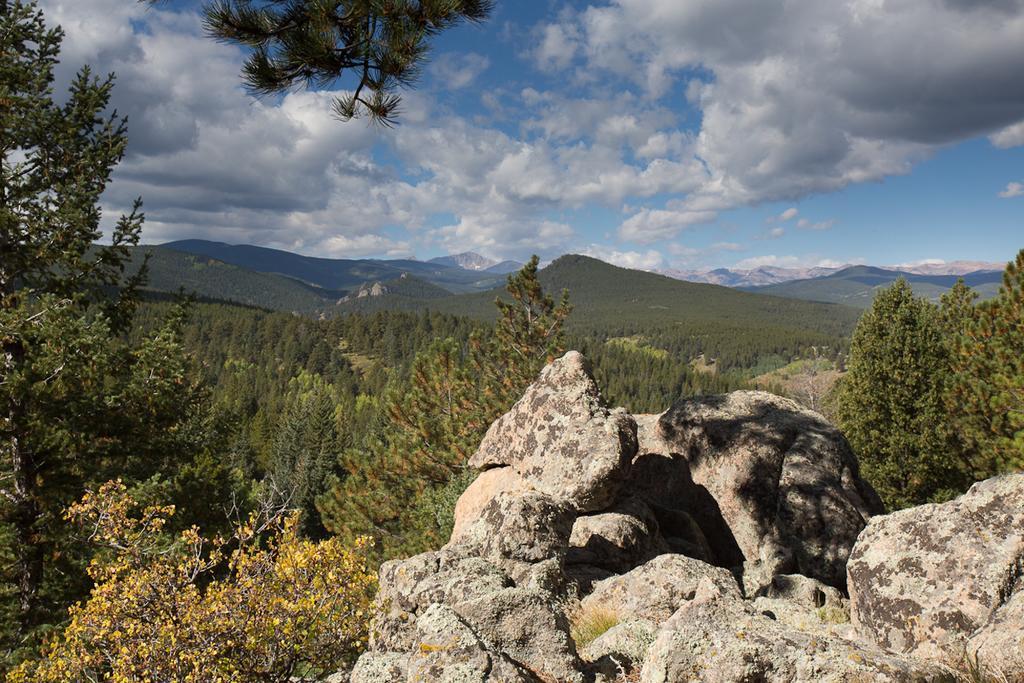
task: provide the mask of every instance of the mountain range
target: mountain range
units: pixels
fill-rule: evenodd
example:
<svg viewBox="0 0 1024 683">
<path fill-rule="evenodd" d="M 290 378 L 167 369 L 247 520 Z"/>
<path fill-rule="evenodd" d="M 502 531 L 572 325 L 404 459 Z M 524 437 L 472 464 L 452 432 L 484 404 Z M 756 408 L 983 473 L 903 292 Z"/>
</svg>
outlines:
<svg viewBox="0 0 1024 683">
<path fill-rule="evenodd" d="M 879 290 L 890 285 L 897 279 L 902 277 L 910 284 L 916 295 L 936 301 L 960 279 L 977 292 L 981 299 L 987 299 L 995 295 L 1002 281 L 1002 270 L 980 270 L 966 273 L 946 274 L 923 274 L 902 270 L 893 270 L 868 266 L 850 266 L 820 276 L 794 280 L 760 286 L 741 287 L 747 291 L 799 299 L 834 303 L 861 308 L 867 308 Z"/>
<path fill-rule="evenodd" d="M 493 313 L 492 301 L 502 290 L 506 274 L 522 266 L 513 262 L 496 262 L 471 251 L 424 262 L 410 259 L 322 259 L 252 245 L 234 245 L 202 240 L 185 240 L 137 250 L 151 252 L 149 288 L 170 293 L 183 288 L 206 298 L 226 300 L 272 309 L 324 315 L 353 311 L 433 309 L 452 313 L 488 317 Z M 568 286 L 579 309 L 587 309 L 605 320 L 616 313 L 641 320 L 640 310 L 677 311 L 686 318 L 700 307 L 691 299 L 704 297 L 731 310 L 741 298 L 745 303 L 736 310 L 752 309 L 758 295 L 842 305 L 855 309 L 867 307 L 877 291 L 903 276 L 919 295 L 936 300 L 961 276 L 984 298 L 994 295 L 1002 276 L 995 264 L 972 262 L 910 266 L 896 269 L 856 266 L 802 269 L 767 267 L 747 270 L 718 269 L 699 273 L 680 271 L 656 273 L 617 268 L 596 259 L 565 255 L 542 269 L 542 281 L 558 289 Z M 779 304 L 762 302 L 762 307 L 777 309 Z"/>
<path fill-rule="evenodd" d="M 804 268 L 765 266 L 749 269 L 734 269 L 722 268 L 698 270 L 687 270 L 671 269 L 655 271 L 668 276 L 692 282 L 700 282 L 735 287 L 758 287 L 799 280 L 805 280 L 826 277 L 838 272 L 855 267 L 861 264 L 847 264 L 833 267 L 814 267 Z M 952 262 L 926 262 L 915 264 L 903 264 L 880 267 L 884 270 L 914 275 L 966 275 L 981 271 L 988 272 L 1001 272 L 1006 264 L 977 261 L 954 261 Z"/>
</svg>

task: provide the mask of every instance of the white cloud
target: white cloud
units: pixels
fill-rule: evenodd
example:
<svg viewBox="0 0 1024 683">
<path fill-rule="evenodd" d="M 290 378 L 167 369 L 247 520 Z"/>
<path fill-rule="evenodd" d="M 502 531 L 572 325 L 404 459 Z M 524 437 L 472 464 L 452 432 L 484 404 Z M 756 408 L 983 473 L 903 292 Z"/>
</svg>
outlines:
<svg viewBox="0 0 1024 683">
<path fill-rule="evenodd" d="M 435 58 L 431 63 L 429 68 L 432 74 L 445 89 L 456 90 L 467 87 L 489 68 L 490 60 L 485 56 L 477 53 L 469 52 L 464 54 L 450 53 L 444 53 Z"/>
<path fill-rule="evenodd" d="M 998 196 L 1005 199 L 1018 197 L 1024 195 L 1024 183 L 1016 182 L 1009 182 L 1004 190 L 998 193 Z"/>
<path fill-rule="evenodd" d="M 796 224 L 798 228 L 808 230 L 822 231 L 830 229 L 834 226 L 835 220 L 833 219 L 815 222 L 805 218 L 801 218 Z"/>
<path fill-rule="evenodd" d="M 768 236 L 773 239 L 782 238 L 785 234 L 785 228 L 781 227 L 775 227 L 769 231 Z"/>
<path fill-rule="evenodd" d="M 902 268 L 923 266 L 930 265 L 943 265 L 947 262 L 943 259 L 939 259 L 927 258 L 893 265 L 892 268 Z"/>
<path fill-rule="evenodd" d="M 778 215 L 769 218 L 767 222 L 786 222 L 791 220 L 798 215 L 798 209 L 794 207 L 789 207 Z"/>
<path fill-rule="evenodd" d="M 680 209 L 642 209 L 634 215 L 623 221 L 618 230 L 619 237 L 624 240 L 633 241 L 644 244 L 674 237 L 684 230 L 696 225 L 712 222 L 718 216 L 714 212 L 681 210 Z"/>
<path fill-rule="evenodd" d="M 406 93 L 401 127 L 385 132 L 359 121 L 342 124 L 329 114 L 330 94 L 302 92 L 258 101 L 239 88 L 240 50 L 206 39 L 196 13 L 145 8 L 130 0 L 43 0 L 44 9 L 67 30 L 60 80 L 81 62 L 118 74 L 114 104 L 131 118 L 129 153 L 104 201 L 109 213 L 124 209 L 137 194 L 147 200 L 146 240 L 201 236 L 262 243 L 329 255 L 406 254 L 429 247 L 478 248 L 503 257 L 570 247 L 579 238 L 571 212 L 594 205 L 622 212 L 617 237 L 630 243 L 612 249 L 623 262 L 651 262 L 654 252 L 641 247 L 715 221 L 723 210 L 770 201 L 797 202 L 801 197 L 901 173 L 945 144 L 984 134 L 1002 148 L 1024 143 L 1024 97 L 1016 78 L 1024 66 L 1024 12 L 1011 0 L 853 0 L 841 3 L 793 0 L 600 0 L 536 29 L 529 60 L 571 86 L 560 93 L 515 84 L 483 94 L 486 110 L 454 114 L 424 91 Z M 451 89 L 474 87 L 490 64 L 485 55 L 443 53 L 428 66 L 435 78 Z M 784 235 L 783 224 L 824 231 L 834 222 L 800 217 L 794 206 L 775 217 L 772 238 Z M 698 110 L 692 121 L 665 95 L 676 90 Z M 671 245 L 673 259 L 699 258 L 710 252 Z M 1021 192 L 1020 183 L 1011 183 L 999 196 Z M 507 125 L 499 129 L 486 119 L 487 111 Z"/>
<path fill-rule="evenodd" d="M 990 136 L 991 142 L 997 147 L 1004 149 L 1024 145 L 1024 120 L 1005 128 L 997 132 Z"/>
<path fill-rule="evenodd" d="M 568 68 L 576 55 L 579 48 L 579 34 L 574 24 L 568 22 L 551 24 L 542 27 L 539 31 L 539 41 L 532 54 L 534 60 L 539 68 L 546 71 Z"/>
<path fill-rule="evenodd" d="M 709 166 L 710 178 L 686 200 L 688 208 L 697 209 L 710 200 L 721 209 L 820 193 L 909 171 L 914 164 L 946 144 L 990 133 L 997 145 L 1007 146 L 1024 141 L 1024 95 L 1017 75 L 1024 70 L 1024 12 L 1019 2 L 961 2 L 957 0 L 852 0 L 844 3 L 808 0 L 603 0 L 558 23 L 563 32 L 579 32 L 586 70 L 599 80 L 601 72 L 633 82 L 654 100 L 678 86 L 703 115 L 693 152 Z M 709 70 L 711 78 L 693 77 L 694 68 Z"/>
<path fill-rule="evenodd" d="M 591 244 L 581 253 L 625 268 L 653 271 L 664 267 L 665 261 L 663 254 L 655 250 L 648 250 L 643 252 L 629 250 L 623 251 L 605 245 Z"/>
<path fill-rule="evenodd" d="M 858 259 L 843 261 L 812 255 L 799 256 L 795 255 L 761 255 L 738 261 L 732 268 L 742 270 L 747 270 L 765 267 L 788 268 L 837 268 L 844 265 L 859 264 L 863 263 L 864 259 Z"/>
</svg>

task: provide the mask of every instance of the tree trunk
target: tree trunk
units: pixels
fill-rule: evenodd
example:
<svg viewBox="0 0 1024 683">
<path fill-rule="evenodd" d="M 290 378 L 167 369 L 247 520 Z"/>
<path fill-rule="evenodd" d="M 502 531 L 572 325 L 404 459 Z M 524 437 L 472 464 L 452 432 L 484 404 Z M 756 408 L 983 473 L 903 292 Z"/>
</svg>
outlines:
<svg viewBox="0 0 1024 683">
<path fill-rule="evenodd" d="M 18 590 L 18 614 L 19 634 L 25 637 L 37 624 L 38 598 L 43 572 L 43 548 L 36 535 L 36 526 L 40 513 L 35 493 L 36 471 L 31 454 L 21 450 L 18 437 L 11 437 L 12 463 L 15 467 L 13 524 L 15 529 L 15 547 Z"/>
<path fill-rule="evenodd" d="M 2 441 L 7 453 L 11 484 L 6 496 L 10 507 L 7 517 L 14 529 L 15 572 L 18 589 L 18 613 L 19 635 L 24 636 L 37 624 L 38 596 L 43 573 L 44 551 L 35 530 L 41 514 L 37 494 L 38 464 L 24 437 L 24 429 L 27 397 L 8 394 Z M 25 360 L 24 340 L 16 336 L 3 344 L 3 372 L 9 376 L 24 368 Z"/>
</svg>

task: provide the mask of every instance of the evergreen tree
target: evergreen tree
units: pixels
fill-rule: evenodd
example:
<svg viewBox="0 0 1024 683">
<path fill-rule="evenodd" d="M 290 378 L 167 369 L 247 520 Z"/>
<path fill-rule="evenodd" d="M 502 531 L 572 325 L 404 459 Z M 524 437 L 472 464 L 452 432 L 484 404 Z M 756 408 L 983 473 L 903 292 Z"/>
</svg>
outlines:
<svg viewBox="0 0 1024 683">
<path fill-rule="evenodd" d="M 331 480 L 337 473 L 342 447 L 342 438 L 339 428 L 339 409 L 330 386 L 319 376 L 304 372 L 292 381 L 293 389 L 276 431 L 271 450 L 271 476 L 274 487 L 290 508 L 299 511 L 299 528 L 307 538 L 322 538 L 326 534 L 314 501 L 324 493 Z"/>
<path fill-rule="evenodd" d="M 414 83 L 428 52 L 430 40 L 443 31 L 464 22 L 481 22 L 491 13 L 491 0 L 420 0 L 416 2 L 387 0 L 214 0 L 206 5 L 206 28 L 214 37 L 252 50 L 243 70 L 245 83 L 256 94 L 280 94 L 300 85 L 322 87 L 348 76 L 353 90 L 336 98 L 334 110 L 344 121 L 365 113 L 380 123 L 392 123 L 401 102 L 398 89 Z"/>
<path fill-rule="evenodd" d="M 491 423 L 513 404 L 547 361 L 562 351 L 562 326 L 570 311 L 566 292 L 558 305 L 543 290 L 537 278 L 537 256 L 520 271 L 508 277 L 507 291 L 510 301 L 498 300 L 499 318 L 492 336 L 474 332 L 463 346 L 451 338 L 435 343 L 415 358 L 409 382 L 393 385 L 386 398 L 384 416 L 368 447 L 354 450 L 346 465 L 348 478 L 321 500 L 320 510 L 330 531 L 352 537 L 367 533 L 380 538 L 385 555 L 416 552 L 444 543 L 450 530 L 454 502 L 474 477 L 465 465 Z"/>
<path fill-rule="evenodd" d="M 0 507 L 4 556 L 10 556 L 10 576 L 4 576 L 2 633 L 7 647 L 22 643 L 63 607 L 70 595 L 80 595 L 85 576 L 62 520 L 63 509 L 83 494 L 84 482 L 113 472 L 138 480 L 153 475 L 189 434 L 182 426 L 200 398 L 186 377 L 187 363 L 180 349 L 181 309 L 138 345 L 123 340 L 135 308 L 135 289 L 145 273 L 125 277 L 126 246 L 137 243 L 142 219 L 138 204 L 110 232 L 111 247 L 93 247 L 101 235 L 99 199 L 126 147 L 124 120 L 106 113 L 113 79 L 96 79 L 86 67 L 77 74 L 63 103 L 53 99 L 52 82 L 62 37 L 60 29 L 48 29 L 34 2 L 11 0 L 0 11 L 0 257 Z"/>
<path fill-rule="evenodd" d="M 964 489 L 963 475 L 955 453 L 951 453 L 945 427 L 944 392 L 948 375 L 949 361 L 943 326 L 937 306 L 914 296 L 909 283 L 901 279 L 877 295 L 871 307 L 862 317 L 853 336 L 847 373 L 838 384 L 836 406 L 839 425 L 858 455 L 864 476 L 872 483 L 890 508 L 899 508 L 950 497 Z"/>
<path fill-rule="evenodd" d="M 964 321 L 954 342 L 953 375 L 948 396 L 948 409 L 955 427 L 969 447 L 972 477 L 979 479 L 1024 468 L 1024 249 L 1007 266 L 999 292 L 995 298 L 981 303 L 959 316 Z"/>
<path fill-rule="evenodd" d="M 557 306 L 552 296 L 544 292 L 537 276 L 539 261 L 534 255 L 521 270 L 509 276 L 506 289 L 510 302 L 499 297 L 495 301 L 499 314 L 496 326 L 492 361 L 497 365 L 494 374 L 501 378 L 503 392 L 519 393 L 532 382 L 539 370 L 564 347 L 563 325 L 571 311 L 568 290 L 563 290 Z"/>
</svg>

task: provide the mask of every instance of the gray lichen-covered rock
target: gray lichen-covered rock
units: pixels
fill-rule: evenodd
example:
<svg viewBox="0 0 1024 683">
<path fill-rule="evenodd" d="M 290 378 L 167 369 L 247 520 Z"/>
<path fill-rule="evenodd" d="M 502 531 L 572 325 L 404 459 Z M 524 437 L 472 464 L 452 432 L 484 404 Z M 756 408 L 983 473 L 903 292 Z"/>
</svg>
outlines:
<svg viewBox="0 0 1024 683">
<path fill-rule="evenodd" d="M 568 683 L 583 683 L 583 666 L 571 637 L 569 623 L 563 611 L 553 601 L 550 593 L 522 588 L 509 588 L 487 596 L 455 605 L 453 609 L 491 648 L 504 653 L 514 660 L 541 676 Z"/>
<path fill-rule="evenodd" d="M 432 604 L 461 602 L 492 593 L 511 585 L 511 579 L 494 565 L 480 558 L 457 557 L 442 551 L 426 553 L 408 559 L 385 562 L 378 573 L 377 615 L 372 626 L 372 649 L 379 651 L 402 651 L 411 646 L 417 615 Z"/>
<path fill-rule="evenodd" d="M 487 559 L 510 575 L 517 584 L 522 584 L 533 573 L 534 565 L 546 562 L 553 562 L 560 567 L 568 549 L 575 513 L 566 503 L 541 493 L 531 491 L 519 494 L 503 492 L 489 502 L 482 510 L 479 518 L 467 527 L 464 533 L 446 546 L 448 551 Z"/>
<path fill-rule="evenodd" d="M 729 571 L 682 555 L 666 554 L 657 557 L 625 574 L 609 578 L 595 583 L 592 592 L 581 601 L 583 609 L 601 609 L 613 612 L 621 619 L 647 619 L 655 623 L 660 623 L 666 620 L 682 605 L 693 598 L 702 580 L 709 580 L 725 594 L 734 596 L 738 600 L 741 596 L 736 580 Z"/>
<path fill-rule="evenodd" d="M 519 401 L 489 428 L 478 450 L 470 460 L 470 465 L 479 469 L 509 466 L 532 488 L 565 501 L 580 512 L 598 511 L 614 503 L 637 449 L 636 425 L 632 417 L 620 409 L 609 411 L 605 406 L 585 360 L 579 352 L 570 352 L 545 368 Z"/>
<path fill-rule="evenodd" d="M 848 566 L 852 621 L 859 634 L 889 649 L 916 653 L 923 656 L 960 655 L 968 638 L 988 625 L 999 610 L 1024 590 L 1024 473 L 991 479 L 973 486 L 965 495 L 944 504 L 920 506 L 873 519 L 857 541 Z"/>
<path fill-rule="evenodd" d="M 404 653 L 382 652 L 369 652 L 361 656 L 353 669 L 349 678 L 344 680 L 348 683 L 406 683 L 408 676 L 408 655 Z M 336 683 L 329 679 L 324 683 Z"/>
<path fill-rule="evenodd" d="M 620 671 L 628 671 L 641 668 L 655 639 L 658 628 L 654 622 L 644 619 L 630 619 L 615 625 L 586 645 L 580 653 L 584 660 L 598 664 L 597 668 L 613 674 Z"/>
<path fill-rule="evenodd" d="M 966 647 L 967 656 L 975 658 L 978 665 L 984 669 L 993 680 L 1024 681 L 1024 589 L 1016 592 L 1010 600 L 999 608 L 985 626 L 973 635 Z"/>
<path fill-rule="evenodd" d="M 604 512 L 578 516 L 573 526 L 566 562 L 570 564 L 586 564 L 607 569 L 617 573 L 626 572 L 660 554 L 670 552 L 669 547 L 661 535 L 657 518 L 649 506 L 638 498 L 627 498 Z"/>
<path fill-rule="evenodd" d="M 460 497 L 455 505 L 453 529 L 450 542 L 457 543 L 467 530 L 480 516 L 485 507 L 501 493 L 519 495 L 534 490 L 510 467 L 498 467 L 481 472 Z"/>
<path fill-rule="evenodd" d="M 739 391 L 725 395 L 697 397 L 678 402 L 658 420 L 658 436 L 674 453 L 684 457 L 697 490 L 710 496 L 703 510 L 694 510 L 694 515 L 710 541 L 713 534 L 728 533 L 732 538 L 717 541 L 718 549 L 733 542 L 743 558 L 745 588 L 752 595 L 776 574 L 798 573 L 840 588 L 846 584 L 845 564 L 857 536 L 870 517 L 883 511 L 876 493 L 859 477 L 857 462 L 844 436 L 820 415 L 803 408 L 796 402 L 763 392 Z M 728 529 L 709 530 L 720 516 Z"/>
<path fill-rule="evenodd" d="M 848 602 L 839 590 L 811 578 L 798 575 L 778 575 L 751 601 L 754 609 L 786 626 L 809 633 L 835 635 L 852 639 L 855 633 L 850 623 Z"/>
<path fill-rule="evenodd" d="M 409 655 L 407 666 L 409 683 L 425 681 L 444 683 L 538 683 L 538 679 L 504 655 L 489 648 L 477 635 L 451 608 L 440 605 L 432 605 L 419 618 L 416 625 L 417 645 Z"/>
<path fill-rule="evenodd" d="M 878 682 L 935 683 L 949 681 L 951 673 L 943 668 L 892 655 L 843 639 L 809 634 L 791 629 L 757 612 L 749 603 L 731 594 L 724 594 L 711 580 L 705 580 L 693 600 L 685 603 L 661 629 L 649 652 L 639 680 L 643 683 L 683 683 L 689 681 L 712 683 Z"/>
</svg>

